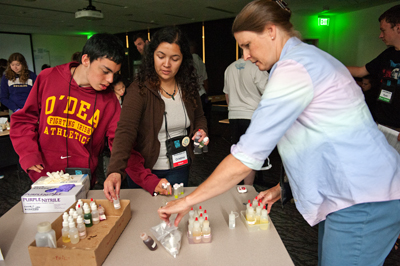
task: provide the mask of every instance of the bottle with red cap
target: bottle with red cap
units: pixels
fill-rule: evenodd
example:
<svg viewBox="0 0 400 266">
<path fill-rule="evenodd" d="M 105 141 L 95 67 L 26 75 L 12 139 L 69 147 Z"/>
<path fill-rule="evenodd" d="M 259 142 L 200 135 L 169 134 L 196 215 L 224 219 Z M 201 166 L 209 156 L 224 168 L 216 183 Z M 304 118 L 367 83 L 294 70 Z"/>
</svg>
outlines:
<svg viewBox="0 0 400 266">
<path fill-rule="evenodd" d="M 268 214 L 266 208 L 266 206 L 264 206 L 261 212 L 260 223 L 260 229 L 263 230 L 267 230 L 268 228 L 269 223 L 268 218 Z"/>
<path fill-rule="evenodd" d="M 209 227 L 209 223 L 208 218 L 205 218 L 204 223 L 203 221 L 202 234 L 202 242 L 207 243 L 209 243 L 211 240 L 211 228 Z"/>
<path fill-rule="evenodd" d="M 194 220 L 193 232 L 192 230 L 193 242 L 196 243 L 200 243 L 202 238 L 201 233 L 200 224 L 198 220 L 198 218 L 196 218 L 195 222 Z"/>
</svg>

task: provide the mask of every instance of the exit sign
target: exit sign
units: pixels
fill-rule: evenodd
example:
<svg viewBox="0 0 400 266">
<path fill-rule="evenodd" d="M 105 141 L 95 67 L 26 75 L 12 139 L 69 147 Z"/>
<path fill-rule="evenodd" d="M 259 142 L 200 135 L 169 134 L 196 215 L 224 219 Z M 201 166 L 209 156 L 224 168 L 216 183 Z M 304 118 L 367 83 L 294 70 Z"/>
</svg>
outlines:
<svg viewBox="0 0 400 266">
<path fill-rule="evenodd" d="M 330 20 L 330 18 L 324 17 L 318 17 L 318 25 L 321 26 L 329 26 Z"/>
</svg>

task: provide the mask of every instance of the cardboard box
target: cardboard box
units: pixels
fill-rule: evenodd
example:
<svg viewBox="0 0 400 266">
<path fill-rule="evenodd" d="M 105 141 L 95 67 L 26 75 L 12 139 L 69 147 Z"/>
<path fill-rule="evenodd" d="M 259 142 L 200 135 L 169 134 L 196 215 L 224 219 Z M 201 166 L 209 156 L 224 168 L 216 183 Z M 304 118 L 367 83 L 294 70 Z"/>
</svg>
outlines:
<svg viewBox="0 0 400 266">
<path fill-rule="evenodd" d="M 114 209 L 113 204 L 106 200 L 95 200 L 97 204 L 101 204 L 105 209 L 107 219 L 91 227 L 87 227 L 87 237 L 83 239 L 77 244 L 63 243 L 61 235 L 62 225 L 62 214 L 51 224 L 56 233 L 57 243 L 57 248 L 37 247 L 35 241 L 30 244 L 28 248 L 31 260 L 33 266 L 46 266 L 44 265 L 59 266 L 82 265 L 84 266 L 101 265 L 108 255 L 119 237 L 131 218 L 130 200 L 120 200 L 121 208 L 117 210 Z M 85 199 L 83 202 L 91 203 Z M 75 203 L 70 207 L 75 207 Z"/>
<path fill-rule="evenodd" d="M 90 179 L 88 175 L 87 174 L 84 174 L 80 175 L 70 175 L 71 180 L 67 181 L 64 181 L 57 183 L 46 184 L 44 183 L 48 176 L 43 176 L 38 179 L 34 184 L 32 184 L 31 188 L 42 187 L 54 187 L 66 184 L 71 184 L 80 185 L 84 186 L 86 193 L 87 194 L 90 189 Z"/>
<path fill-rule="evenodd" d="M 67 192 L 45 192 L 52 188 L 56 188 L 59 186 L 53 187 L 36 187 L 31 189 L 27 192 L 21 197 L 21 201 L 24 213 L 33 213 L 56 212 L 63 212 L 71 206 L 75 202 L 79 199 L 85 199 L 87 194 L 83 185 L 77 185 Z"/>
</svg>

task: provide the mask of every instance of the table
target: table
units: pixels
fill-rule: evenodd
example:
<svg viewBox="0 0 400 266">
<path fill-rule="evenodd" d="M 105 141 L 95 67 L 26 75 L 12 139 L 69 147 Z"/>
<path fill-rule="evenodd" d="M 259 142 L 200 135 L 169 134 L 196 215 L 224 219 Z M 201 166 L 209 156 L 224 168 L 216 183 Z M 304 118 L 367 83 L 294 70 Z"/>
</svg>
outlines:
<svg viewBox="0 0 400 266">
<path fill-rule="evenodd" d="M 236 218 L 236 229 L 228 229 L 228 215 L 231 210 L 238 212 L 245 209 L 244 203 L 253 198 L 258 194 L 252 186 L 246 186 L 249 193 L 241 194 L 234 188 L 219 196 L 204 202 L 201 205 L 209 215 L 212 238 L 212 242 L 208 244 L 189 244 L 186 236 L 187 228 L 187 216 L 178 224 L 183 236 L 180 253 L 175 259 L 158 243 L 158 249 L 150 252 L 139 237 L 141 232 L 145 232 L 152 236 L 150 228 L 161 222 L 156 211 L 161 206 L 174 198 L 163 196 L 151 197 L 149 193 L 141 189 L 129 189 L 121 190 L 121 199 L 129 199 L 131 203 L 132 218 L 106 259 L 103 265 L 172 265 L 229 265 L 253 265 L 258 264 L 278 266 L 282 265 L 286 266 L 294 265 L 277 232 L 272 223 L 267 231 L 249 232 L 240 218 Z M 24 214 L 20 202 L 13 208 L 0 218 L 0 247 L 6 262 L 0 262 L 0 265 L 30 265 L 30 259 L 27 246 L 34 240 L 37 224 L 45 220 L 52 222 L 62 213 Z M 101 199 L 105 198 L 102 190 L 90 190 L 87 198 Z M 185 193 L 193 191 L 195 187 L 185 187 Z"/>
</svg>

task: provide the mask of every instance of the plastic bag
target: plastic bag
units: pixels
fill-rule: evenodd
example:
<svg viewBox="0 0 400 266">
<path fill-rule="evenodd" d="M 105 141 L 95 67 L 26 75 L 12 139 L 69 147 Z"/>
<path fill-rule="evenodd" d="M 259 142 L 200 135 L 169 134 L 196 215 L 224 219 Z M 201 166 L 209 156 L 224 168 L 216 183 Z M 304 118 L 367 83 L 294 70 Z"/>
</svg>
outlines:
<svg viewBox="0 0 400 266">
<path fill-rule="evenodd" d="M 181 244 L 182 233 L 180 232 L 178 228 L 171 223 L 168 224 L 164 221 L 159 224 L 155 226 L 150 229 L 155 238 L 159 241 L 166 250 L 175 258 L 179 253 L 180 248 Z"/>
</svg>

